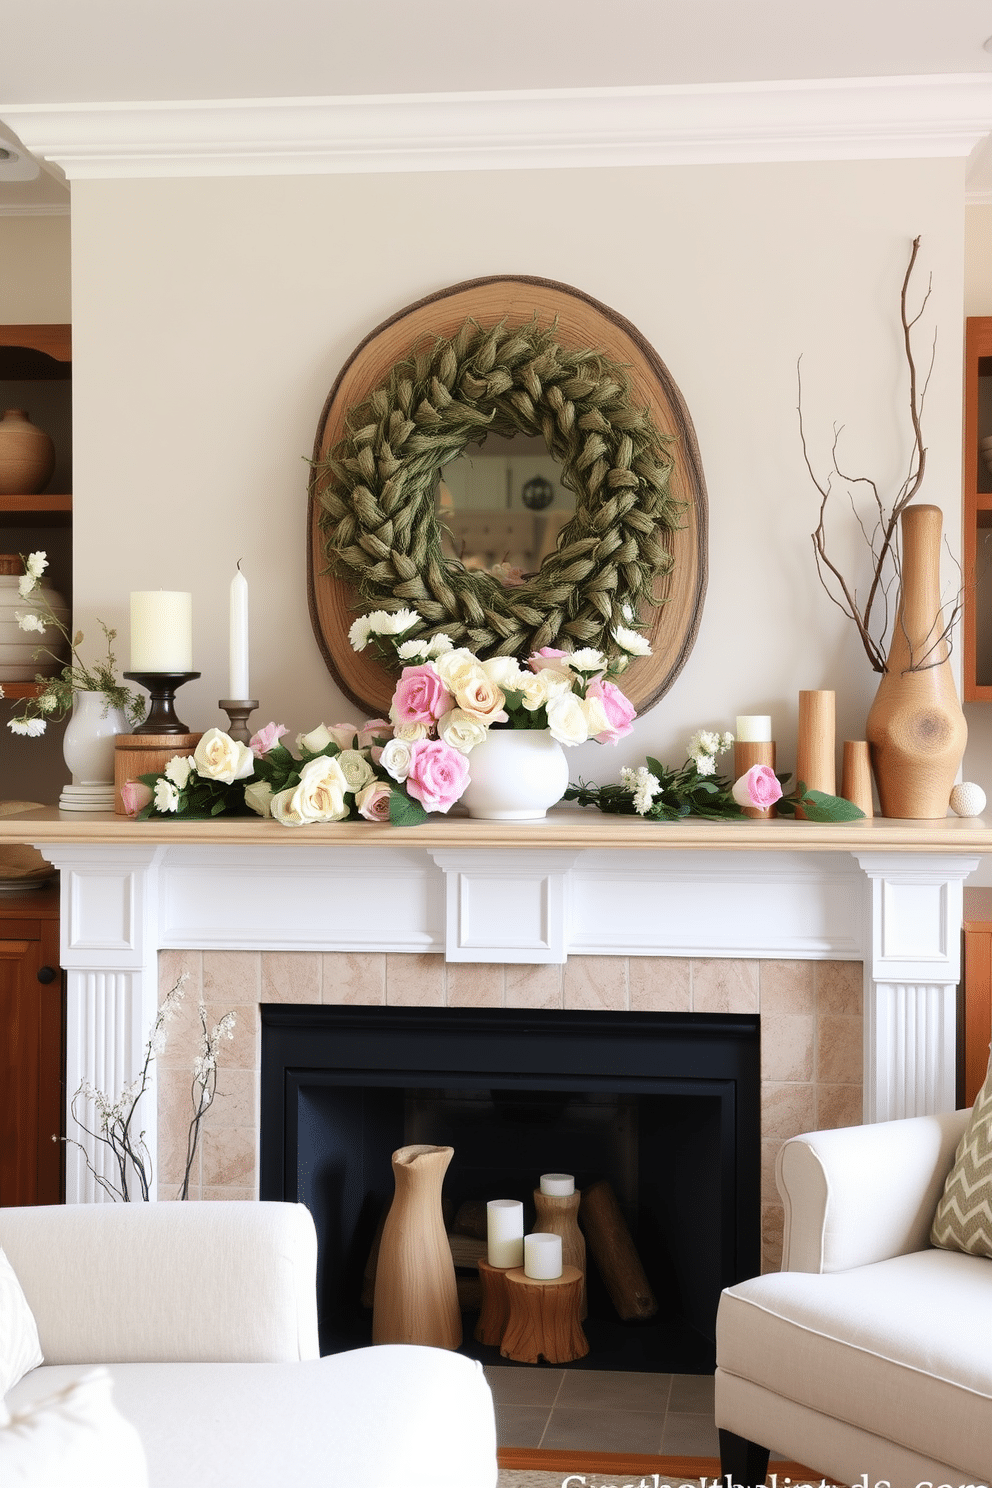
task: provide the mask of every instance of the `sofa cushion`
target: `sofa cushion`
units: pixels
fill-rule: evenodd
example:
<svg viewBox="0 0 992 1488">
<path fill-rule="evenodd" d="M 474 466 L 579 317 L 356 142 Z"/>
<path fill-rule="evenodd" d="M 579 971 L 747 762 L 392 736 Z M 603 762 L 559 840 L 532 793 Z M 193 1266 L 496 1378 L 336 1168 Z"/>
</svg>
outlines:
<svg viewBox="0 0 992 1488">
<path fill-rule="evenodd" d="M 146 1488 L 148 1478 L 144 1452 L 137 1430 L 118 1413 L 112 1401 L 112 1382 L 106 1369 L 90 1370 L 52 1395 L 23 1406 L 0 1425 L 0 1480 L 6 1488 L 82 1488 Z"/>
<path fill-rule="evenodd" d="M 0 1399 L 28 1372 L 43 1362 L 36 1322 L 18 1279 L 5 1253 L 0 1248 Z"/>
<path fill-rule="evenodd" d="M 992 1258 L 992 1059 L 983 1086 L 974 1104 L 970 1120 L 956 1150 L 955 1160 L 936 1210 L 931 1233 L 932 1243 L 937 1246 Z"/>
<path fill-rule="evenodd" d="M 293 1364 L 126 1364 L 109 1366 L 117 1409 L 138 1428 L 147 1456 L 150 1488 L 268 1488 L 284 1483 L 296 1488 L 400 1484 L 405 1488 L 495 1488 L 497 1477 L 495 1426 L 491 1393 L 479 1363 L 445 1350 L 405 1345 L 380 1345 Z M 14 1407 L 84 1373 L 78 1366 L 54 1366 L 29 1374 L 11 1396 Z"/>
<path fill-rule="evenodd" d="M 781 1396 L 966 1471 L 987 1456 L 992 1434 L 992 1353 L 987 1326 L 978 1321 L 992 1316 L 992 1264 L 982 1258 L 930 1249 L 840 1273 L 822 1274 L 787 1272 L 753 1278 L 723 1292 L 717 1319 L 717 1356 L 720 1369 L 751 1380 Z"/>
</svg>

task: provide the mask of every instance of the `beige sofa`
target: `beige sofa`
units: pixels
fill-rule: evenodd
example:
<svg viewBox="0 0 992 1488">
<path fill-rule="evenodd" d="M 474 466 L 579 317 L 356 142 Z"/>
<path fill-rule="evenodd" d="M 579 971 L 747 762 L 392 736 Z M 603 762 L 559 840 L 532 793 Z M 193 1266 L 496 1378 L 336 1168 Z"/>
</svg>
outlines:
<svg viewBox="0 0 992 1488">
<path fill-rule="evenodd" d="M 930 1225 L 970 1112 L 960 1112 L 811 1134 L 788 1140 L 779 1154 L 777 1176 L 786 1214 L 783 1270 L 730 1287 L 721 1297 L 717 1320 L 716 1423 L 721 1432 L 722 1469 L 743 1485 L 765 1481 L 769 1447 L 845 1484 L 887 1484 L 894 1488 L 992 1482 L 992 1260 L 929 1246 Z"/>
<path fill-rule="evenodd" d="M 319 1358 L 315 1296 L 316 1238 L 310 1213 L 300 1204 L 233 1203 L 133 1204 L 0 1209 L 0 1242 L 34 1315 L 45 1362 L 14 1385 L 4 1403 L 14 1415 L 86 1374 L 93 1364 L 107 1366 L 118 1413 L 136 1427 L 145 1450 L 150 1488 L 264 1488 L 284 1482 L 296 1488 L 395 1483 L 414 1488 L 492 1488 L 497 1478 L 494 1414 L 490 1392 L 478 1363 L 443 1350 L 385 1345 Z"/>
</svg>

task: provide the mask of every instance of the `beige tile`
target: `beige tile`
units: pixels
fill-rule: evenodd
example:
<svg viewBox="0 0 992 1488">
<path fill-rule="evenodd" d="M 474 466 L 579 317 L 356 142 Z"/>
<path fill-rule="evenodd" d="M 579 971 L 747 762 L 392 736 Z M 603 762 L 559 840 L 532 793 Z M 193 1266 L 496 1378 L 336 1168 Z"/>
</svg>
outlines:
<svg viewBox="0 0 992 1488">
<path fill-rule="evenodd" d="M 815 1020 L 812 1015 L 768 1014 L 761 1012 L 761 1077 L 765 1080 L 781 1082 L 808 1082 L 813 1078 Z"/>
<path fill-rule="evenodd" d="M 562 966 L 556 965 L 507 964 L 505 968 L 505 1004 L 506 1008 L 529 1009 L 561 1009 L 563 1005 L 562 982 Z"/>
<path fill-rule="evenodd" d="M 630 1011 L 661 1012 L 686 1012 L 691 1010 L 691 992 L 690 961 L 686 958 L 644 957 L 630 957 L 628 963 L 628 975 Z"/>
<path fill-rule="evenodd" d="M 221 1039 L 218 1048 L 218 1069 L 237 1069 L 254 1070 L 260 1068 L 260 1012 L 258 1003 L 244 1006 L 234 1007 L 218 1002 L 205 1004 L 208 1028 L 210 1033 L 228 1013 L 234 1013 L 233 1037 Z"/>
<path fill-rule="evenodd" d="M 159 1182 L 166 1191 L 181 1183 L 185 1171 L 189 1128 L 193 1115 L 193 1108 L 190 1095 L 191 1076 L 189 1072 L 160 1068 L 158 1072 L 158 1139 L 157 1174 Z M 199 1182 L 199 1150 L 194 1157 L 193 1179 Z"/>
<path fill-rule="evenodd" d="M 444 1006 L 444 976 L 445 964 L 442 956 L 434 954 L 413 954 L 395 953 L 386 955 L 386 1001 L 389 1006 Z"/>
<path fill-rule="evenodd" d="M 862 1016 L 864 970 L 862 962 L 825 961 L 816 964 L 816 991 L 818 1012 Z"/>
<path fill-rule="evenodd" d="M 859 1084 L 863 1077 L 863 1023 L 862 1018 L 827 1014 L 817 1018 L 817 1044 L 816 1077 L 819 1083 L 842 1084 Z"/>
<path fill-rule="evenodd" d="M 810 961 L 778 960 L 764 960 L 759 962 L 760 986 L 760 1009 L 763 1019 L 766 1013 L 777 1014 L 812 1014 L 815 1009 L 815 963 Z"/>
<path fill-rule="evenodd" d="M 214 1186 L 203 1186 L 201 1196 L 204 1201 L 230 1200 L 252 1201 L 257 1198 L 257 1189 L 248 1187 L 241 1188 L 233 1186 L 228 1187 Z"/>
<path fill-rule="evenodd" d="M 203 951 L 203 987 L 205 1001 L 223 1003 L 229 1006 L 240 1006 L 261 1001 L 261 953 L 256 951 Z"/>
<path fill-rule="evenodd" d="M 815 1129 L 815 1109 L 814 1087 L 809 1084 L 763 1082 L 761 1096 L 761 1134 L 764 1139 L 778 1138 L 783 1139 Z"/>
<path fill-rule="evenodd" d="M 843 1085 L 819 1084 L 816 1088 L 816 1129 L 829 1129 L 864 1124 L 863 1102 L 863 1090 L 860 1084 Z"/>
<path fill-rule="evenodd" d="M 386 998 L 386 958 L 384 954 L 360 952 L 352 953 L 323 953 L 321 960 L 321 998 L 325 1005 L 345 1005 L 368 1006 L 384 1005 Z"/>
<path fill-rule="evenodd" d="M 261 952 L 261 1001 L 267 1003 L 320 1004 L 321 954 L 314 952 Z"/>
<path fill-rule="evenodd" d="M 753 1013 L 759 1010 L 759 963 L 753 960 L 712 958 L 700 958 L 692 960 L 692 1011 L 706 1013 Z"/>
<path fill-rule="evenodd" d="M 566 1009 L 624 1011 L 628 1008 L 626 958 L 599 956 L 573 956 L 564 965 L 562 982 L 563 1004 Z"/>
<path fill-rule="evenodd" d="M 449 963 L 446 968 L 446 1002 L 449 1007 L 501 1008 L 503 1004 L 504 988 L 504 968 L 502 964 L 472 963 Z"/>
<path fill-rule="evenodd" d="M 762 1205 L 762 1269 L 764 1273 L 781 1270 L 783 1250 L 784 1226 L 784 1210 L 781 1205 Z"/>
<path fill-rule="evenodd" d="M 198 1008 L 197 994 L 191 992 L 188 983 L 186 993 L 175 1008 L 172 1016 L 164 1021 L 162 1031 L 165 1035 L 165 1044 L 155 1059 L 160 1070 L 175 1069 L 190 1071 L 202 1045 L 202 1028 Z"/>
<path fill-rule="evenodd" d="M 258 1121 L 258 1075 L 256 1071 L 231 1069 L 218 1071 L 218 1080 L 213 1100 L 205 1112 L 201 1124 L 201 1133 L 214 1129 L 256 1125 Z"/>
<path fill-rule="evenodd" d="M 184 1000 L 196 1002 L 201 994 L 203 969 L 202 964 L 202 952 L 177 949 L 171 949 L 158 952 L 158 969 L 159 1005 L 163 1002 L 167 994 L 182 975 L 186 973 Z"/>
<path fill-rule="evenodd" d="M 782 1201 L 775 1178 L 775 1171 L 778 1154 L 783 1145 L 783 1140 L 777 1138 L 763 1138 L 761 1142 L 761 1198 L 763 1204 L 780 1205 Z"/>
<path fill-rule="evenodd" d="M 204 1188 L 219 1187 L 255 1188 L 256 1180 L 256 1133 L 254 1127 L 224 1127 L 205 1130 L 201 1138 L 202 1148 L 202 1180 Z"/>
</svg>

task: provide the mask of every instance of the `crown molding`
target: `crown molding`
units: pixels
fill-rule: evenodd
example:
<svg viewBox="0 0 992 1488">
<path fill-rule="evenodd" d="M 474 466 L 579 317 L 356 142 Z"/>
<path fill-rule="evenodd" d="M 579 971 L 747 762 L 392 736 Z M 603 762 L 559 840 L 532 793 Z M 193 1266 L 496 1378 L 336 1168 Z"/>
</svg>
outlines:
<svg viewBox="0 0 992 1488">
<path fill-rule="evenodd" d="M 935 76 L 565 90 L 55 105 L 0 105 L 0 116 L 32 154 L 72 180 L 357 173 L 915 158 L 964 157 L 992 130 L 992 73 Z"/>
<path fill-rule="evenodd" d="M 11 217 L 35 217 L 70 216 L 70 204 L 40 203 L 8 203 L 0 202 L 0 218 Z"/>
</svg>

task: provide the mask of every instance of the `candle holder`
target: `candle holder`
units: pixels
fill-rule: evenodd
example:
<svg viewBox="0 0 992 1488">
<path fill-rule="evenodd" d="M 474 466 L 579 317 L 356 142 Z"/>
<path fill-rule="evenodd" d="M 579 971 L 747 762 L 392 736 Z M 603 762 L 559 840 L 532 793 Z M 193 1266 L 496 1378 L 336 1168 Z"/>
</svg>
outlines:
<svg viewBox="0 0 992 1488">
<path fill-rule="evenodd" d="M 174 709 L 175 694 L 184 683 L 200 678 L 201 672 L 163 672 L 129 671 L 122 674 L 126 679 L 136 681 L 148 690 L 150 697 L 149 713 L 144 722 L 135 728 L 134 735 L 157 734 L 188 734 L 187 725 L 179 720 Z"/>
<path fill-rule="evenodd" d="M 247 718 L 258 706 L 258 701 L 245 699 L 240 700 L 228 699 L 223 699 L 218 701 L 218 706 L 227 714 L 230 721 L 227 731 L 230 738 L 248 745 L 250 737 L 250 732 L 247 725 Z"/>
</svg>

